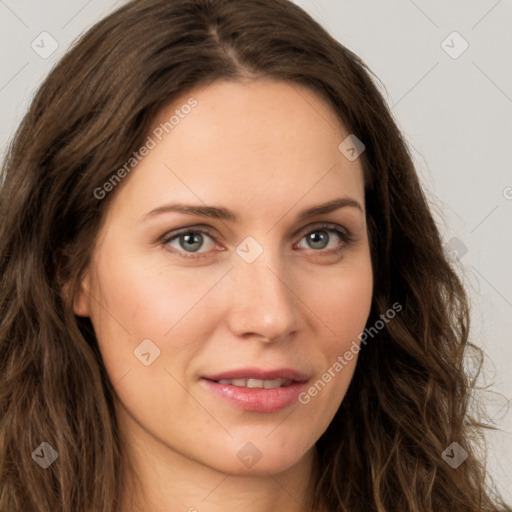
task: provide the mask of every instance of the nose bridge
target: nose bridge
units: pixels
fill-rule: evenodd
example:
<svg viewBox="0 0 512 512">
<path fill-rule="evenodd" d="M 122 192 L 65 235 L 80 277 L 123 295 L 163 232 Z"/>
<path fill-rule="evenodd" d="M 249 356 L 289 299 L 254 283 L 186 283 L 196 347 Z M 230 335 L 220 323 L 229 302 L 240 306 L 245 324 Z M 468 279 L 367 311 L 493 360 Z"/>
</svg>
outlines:
<svg viewBox="0 0 512 512">
<path fill-rule="evenodd" d="M 297 303 L 293 293 L 293 284 L 290 280 L 286 271 L 286 265 L 278 247 L 265 247 L 249 237 L 237 247 L 238 256 L 233 270 L 236 283 L 234 287 L 231 321 L 233 331 L 240 335 L 249 333 L 261 335 L 270 340 L 284 336 L 295 329 L 298 320 Z"/>
</svg>

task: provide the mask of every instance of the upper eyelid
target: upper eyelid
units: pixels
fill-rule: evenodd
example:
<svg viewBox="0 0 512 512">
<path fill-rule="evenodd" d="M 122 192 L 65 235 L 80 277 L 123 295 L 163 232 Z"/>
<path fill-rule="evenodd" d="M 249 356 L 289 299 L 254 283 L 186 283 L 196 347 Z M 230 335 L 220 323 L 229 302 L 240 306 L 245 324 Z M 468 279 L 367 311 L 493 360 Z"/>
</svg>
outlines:
<svg viewBox="0 0 512 512">
<path fill-rule="evenodd" d="M 292 233 L 292 236 L 296 236 L 300 233 L 305 233 L 306 235 L 309 231 L 323 227 L 331 229 L 340 229 L 350 235 L 350 230 L 344 226 L 334 222 L 322 221 L 317 221 L 297 230 Z M 216 229 L 206 225 L 192 225 L 167 231 L 162 238 L 170 238 L 185 233 L 197 231 L 206 233 L 210 235 L 211 232 L 219 232 Z"/>
</svg>

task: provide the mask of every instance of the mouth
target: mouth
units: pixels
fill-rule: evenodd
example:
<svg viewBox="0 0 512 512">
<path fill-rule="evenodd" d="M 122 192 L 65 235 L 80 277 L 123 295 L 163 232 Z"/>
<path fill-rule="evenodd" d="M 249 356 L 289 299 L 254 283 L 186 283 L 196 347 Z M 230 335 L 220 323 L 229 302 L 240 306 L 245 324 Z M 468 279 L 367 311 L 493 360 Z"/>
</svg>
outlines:
<svg viewBox="0 0 512 512">
<path fill-rule="evenodd" d="M 274 413 L 287 408 L 297 401 L 298 395 L 304 390 L 309 379 L 305 374 L 292 369 L 286 368 L 271 370 L 265 370 L 254 368 L 246 368 L 212 375 L 203 376 L 200 381 L 206 389 L 234 407 L 248 412 L 267 413 Z"/>
</svg>

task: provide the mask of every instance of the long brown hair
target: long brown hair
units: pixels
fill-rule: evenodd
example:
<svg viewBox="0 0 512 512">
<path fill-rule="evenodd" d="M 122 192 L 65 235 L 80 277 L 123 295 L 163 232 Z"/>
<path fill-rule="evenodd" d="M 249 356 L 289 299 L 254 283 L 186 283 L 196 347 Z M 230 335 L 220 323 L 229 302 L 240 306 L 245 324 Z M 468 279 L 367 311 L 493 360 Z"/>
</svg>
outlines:
<svg viewBox="0 0 512 512">
<path fill-rule="evenodd" d="M 466 292 L 447 258 L 405 143 L 364 63 L 336 40 L 299 7 L 285 0 L 149 0 L 130 2 L 98 23 L 76 42 L 42 84 L 16 134 L 3 166 L 0 211 L 0 507 L 3 512 L 118 512 L 123 483 L 118 477 L 130 461 L 124 461 L 114 411 L 115 391 L 103 365 L 90 319 L 74 316 L 71 302 L 114 191 L 101 200 L 93 192 L 104 185 L 143 143 L 159 109 L 196 86 L 222 80 L 262 77 L 305 85 L 328 101 L 344 126 L 366 146 L 361 157 L 364 171 L 366 207 L 375 285 L 368 325 L 373 325 L 396 301 L 404 308 L 362 349 L 351 385 L 334 420 L 317 444 L 318 462 L 312 487 L 311 507 L 332 511 L 367 512 L 510 511 L 489 489 L 478 442 L 481 424 L 468 415 L 468 402 L 473 383 L 463 370 L 463 355 L 468 343 L 469 316 Z M 30 455 L 44 441 L 57 451 L 58 460 L 43 470 Z M 440 455 L 454 440 L 468 452 L 468 458 L 455 470 Z M 62 284 L 69 285 L 67 300 L 63 300 Z"/>
</svg>

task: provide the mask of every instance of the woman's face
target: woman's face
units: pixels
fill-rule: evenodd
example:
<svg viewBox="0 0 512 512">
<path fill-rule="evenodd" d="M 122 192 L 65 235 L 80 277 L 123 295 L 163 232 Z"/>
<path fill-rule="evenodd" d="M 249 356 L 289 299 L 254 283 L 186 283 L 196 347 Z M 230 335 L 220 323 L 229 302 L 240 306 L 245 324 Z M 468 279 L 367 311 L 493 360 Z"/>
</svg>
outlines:
<svg viewBox="0 0 512 512">
<path fill-rule="evenodd" d="M 272 474 L 289 468 L 306 456 L 329 424 L 344 397 L 355 368 L 357 355 L 341 364 L 339 357 L 356 344 L 370 312 L 372 289 L 372 272 L 365 216 L 363 175 L 360 159 L 347 159 L 337 146 L 348 136 L 327 104 L 308 89 L 284 83 L 260 80 L 249 83 L 219 82 L 194 90 L 160 112 L 139 165 L 117 186 L 80 292 L 75 301 L 75 313 L 91 318 L 104 361 L 118 398 L 117 409 L 123 432 L 142 453 L 187 464 L 196 463 L 228 473 Z M 337 207 L 308 211 L 338 201 Z"/>
</svg>

